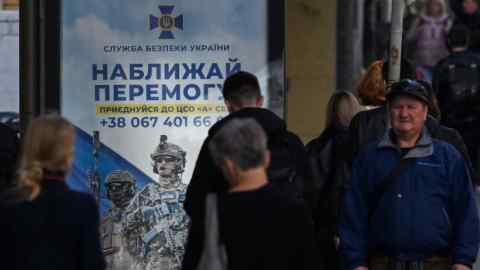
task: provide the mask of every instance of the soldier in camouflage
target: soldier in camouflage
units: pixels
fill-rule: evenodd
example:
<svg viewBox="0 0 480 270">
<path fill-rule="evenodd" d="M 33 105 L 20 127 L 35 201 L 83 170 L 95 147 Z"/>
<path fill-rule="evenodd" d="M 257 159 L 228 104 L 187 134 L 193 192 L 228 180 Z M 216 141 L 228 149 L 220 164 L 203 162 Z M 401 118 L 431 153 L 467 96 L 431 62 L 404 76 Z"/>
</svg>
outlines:
<svg viewBox="0 0 480 270">
<path fill-rule="evenodd" d="M 176 270 L 181 268 L 187 235 L 188 223 L 188 218 L 182 207 L 185 197 L 186 185 L 181 182 L 181 176 L 185 168 L 186 158 L 186 152 L 178 146 L 167 142 L 167 136 L 162 135 L 158 146 L 151 155 L 153 170 L 159 176 L 155 181 L 146 185 L 134 198 L 126 210 L 126 216 L 123 224 L 123 228 L 128 250 L 135 260 L 133 269 L 144 270 Z"/>
<path fill-rule="evenodd" d="M 121 234 L 122 232 L 122 222 L 126 208 L 135 194 L 135 180 L 131 174 L 127 171 L 115 170 L 108 175 L 105 182 L 107 192 L 107 196 L 113 205 L 102 220 L 101 227 L 102 240 L 103 248 L 108 270 L 125 270 L 130 269 L 132 262 L 132 258 L 126 249 L 124 238 Z"/>
</svg>

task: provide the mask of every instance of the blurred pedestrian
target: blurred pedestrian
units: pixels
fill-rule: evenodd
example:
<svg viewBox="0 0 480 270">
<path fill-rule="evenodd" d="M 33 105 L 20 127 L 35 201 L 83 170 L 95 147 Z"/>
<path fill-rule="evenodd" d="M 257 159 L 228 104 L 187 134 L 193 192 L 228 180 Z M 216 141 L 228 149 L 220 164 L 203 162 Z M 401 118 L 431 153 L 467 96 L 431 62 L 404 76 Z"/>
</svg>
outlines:
<svg viewBox="0 0 480 270">
<path fill-rule="evenodd" d="M 433 68 L 438 62 L 449 54 L 447 46 L 447 38 L 448 32 L 452 24 L 452 21 L 447 12 L 447 7 L 444 0 L 427 0 L 421 15 L 415 19 L 406 37 L 415 44 L 414 59 L 417 71 L 417 73 L 421 74 L 423 80 L 430 82 L 432 81 L 432 76 Z"/>
<path fill-rule="evenodd" d="M 451 0 L 452 4 L 452 8 L 456 11 L 456 18 L 453 25 L 465 25 L 469 29 L 470 33 L 470 37 L 472 37 L 474 42 L 471 43 L 470 49 L 477 52 L 480 51 L 480 15 L 479 0 Z"/>
<path fill-rule="evenodd" d="M 388 111 L 391 127 L 387 129 L 382 139 L 370 143 L 355 160 L 352 171 L 351 186 L 346 192 L 339 229 L 340 237 L 340 249 L 345 261 L 345 269 L 366 270 L 414 269 L 437 270 L 470 270 L 477 256 L 480 240 L 479 219 L 469 172 L 466 161 L 453 146 L 445 142 L 433 139 L 425 125 L 430 101 L 426 89 L 416 81 L 403 80 L 393 85 L 387 97 Z"/>
<path fill-rule="evenodd" d="M 465 141 L 473 164 L 476 172 L 477 181 L 479 181 L 480 160 L 479 156 L 480 146 L 478 139 L 480 135 L 480 57 L 472 53 L 468 50 L 469 45 L 469 32 L 466 26 L 461 25 L 457 25 L 453 27 L 449 36 L 449 44 L 453 53 L 443 60 L 435 67 L 433 88 L 436 92 L 439 101 L 439 105 L 442 112 L 442 124 L 459 131 Z"/>
<path fill-rule="evenodd" d="M 39 269 L 58 270 L 62 269 L 101 270 L 105 269 L 105 263 L 100 245 L 99 230 L 99 215 L 97 205 L 93 197 L 87 194 L 73 191 L 68 188 L 65 182 L 65 177 L 71 167 L 73 158 L 75 130 L 64 118 L 53 115 L 47 115 L 33 120 L 27 130 L 23 139 L 23 146 L 19 174 L 15 187 L 2 195 L 0 206 L 2 217 L 0 221 L 0 252 L 2 268 L 6 269 L 27 270 Z"/>
<path fill-rule="evenodd" d="M 314 171 L 312 175 L 315 179 L 317 189 L 315 199 L 316 203 L 313 212 L 316 233 L 321 253 L 325 259 L 326 269 L 340 269 L 340 258 L 336 246 L 338 218 L 338 212 L 344 185 L 342 182 L 343 171 L 346 164 L 344 161 L 348 152 L 348 128 L 351 120 L 355 114 L 361 110 L 361 106 L 355 96 L 349 92 L 341 91 L 333 94 L 328 103 L 326 115 L 326 127 L 320 136 L 316 138 L 307 144 L 307 152 L 312 162 L 312 168 Z"/>
<path fill-rule="evenodd" d="M 480 12 L 478 0 L 461 0 L 461 4 L 458 9 L 455 9 L 457 15 L 455 20 L 454 25 L 461 24 L 466 25 L 470 31 L 480 30 Z M 452 5 L 455 6 L 457 5 Z"/>
<path fill-rule="evenodd" d="M 292 197 L 285 195 L 278 186 L 269 182 L 267 175 L 267 168 L 270 162 L 270 154 L 267 147 L 267 136 L 259 124 L 254 119 L 233 119 L 224 125 L 213 137 L 208 145 L 215 163 L 220 167 L 229 184 L 228 192 L 220 196 L 218 201 L 220 238 L 226 249 L 229 270 L 262 270 L 266 269 L 285 270 L 320 269 L 317 261 L 320 255 L 315 247 L 313 232 L 313 224 L 311 215 L 303 203 Z"/>
<path fill-rule="evenodd" d="M 386 81 L 383 75 L 383 68 L 385 64 L 384 60 L 377 60 L 370 64 L 366 72 L 362 77 L 357 90 L 359 98 L 362 104 L 368 108 L 380 106 L 385 103 L 386 87 Z"/>
</svg>

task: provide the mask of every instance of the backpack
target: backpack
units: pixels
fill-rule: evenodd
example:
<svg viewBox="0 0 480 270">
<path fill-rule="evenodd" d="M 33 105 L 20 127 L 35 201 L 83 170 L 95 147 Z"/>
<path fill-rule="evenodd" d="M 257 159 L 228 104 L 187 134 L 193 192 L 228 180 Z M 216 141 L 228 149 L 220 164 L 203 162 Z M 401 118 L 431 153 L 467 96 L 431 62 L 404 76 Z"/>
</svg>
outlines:
<svg viewBox="0 0 480 270">
<path fill-rule="evenodd" d="M 439 100 L 445 122 L 447 126 L 451 125 L 455 126 L 458 121 L 462 122 L 477 115 L 479 110 L 478 108 L 480 103 L 480 68 L 477 63 L 470 61 L 467 62 L 448 65 L 448 83 L 449 87 L 445 89 L 445 93 L 439 95 Z"/>
<path fill-rule="evenodd" d="M 270 182 L 278 186 L 283 190 L 297 197 L 302 198 L 303 196 L 304 182 L 303 176 L 304 172 L 299 166 L 306 157 L 305 151 L 302 143 L 295 135 L 287 131 L 268 137 L 268 147 L 271 157 L 270 165 L 267 171 L 268 178 Z"/>
</svg>

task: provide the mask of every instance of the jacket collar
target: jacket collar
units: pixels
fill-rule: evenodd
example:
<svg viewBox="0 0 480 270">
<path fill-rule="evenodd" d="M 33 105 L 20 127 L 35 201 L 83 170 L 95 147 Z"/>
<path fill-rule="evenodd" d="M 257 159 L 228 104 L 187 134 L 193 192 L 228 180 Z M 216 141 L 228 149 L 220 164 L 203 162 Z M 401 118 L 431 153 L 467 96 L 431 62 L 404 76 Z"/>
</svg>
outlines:
<svg viewBox="0 0 480 270">
<path fill-rule="evenodd" d="M 408 152 L 409 153 L 402 158 L 421 158 L 431 156 L 433 153 L 433 140 L 427 128 L 424 126 L 421 136 L 419 140 L 413 149 Z M 398 146 L 393 142 L 391 134 L 392 134 L 393 130 L 389 128 L 377 146 L 378 149 L 385 148 L 392 148 L 398 151 L 400 150 Z"/>
</svg>

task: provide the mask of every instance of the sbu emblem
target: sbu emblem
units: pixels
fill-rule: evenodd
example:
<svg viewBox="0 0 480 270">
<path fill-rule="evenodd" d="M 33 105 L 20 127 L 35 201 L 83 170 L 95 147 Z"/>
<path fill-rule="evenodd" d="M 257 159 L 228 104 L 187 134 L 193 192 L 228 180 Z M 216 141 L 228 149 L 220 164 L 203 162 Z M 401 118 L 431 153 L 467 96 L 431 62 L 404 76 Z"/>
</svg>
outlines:
<svg viewBox="0 0 480 270">
<path fill-rule="evenodd" d="M 161 32 L 159 38 L 160 39 L 175 39 L 173 32 L 175 29 L 183 30 L 183 15 L 175 16 L 173 15 L 174 5 L 160 5 L 159 7 L 161 15 L 159 16 L 150 15 L 149 19 L 150 23 L 150 30 L 154 30 L 158 28 Z"/>
</svg>

